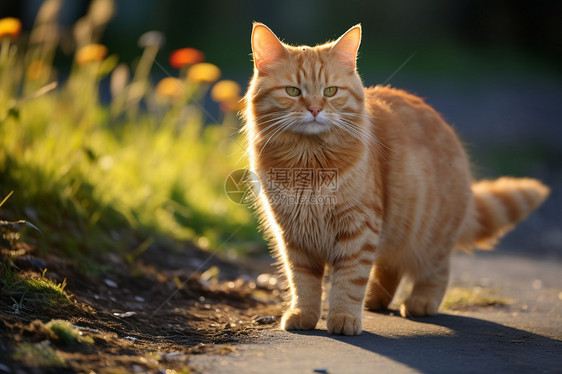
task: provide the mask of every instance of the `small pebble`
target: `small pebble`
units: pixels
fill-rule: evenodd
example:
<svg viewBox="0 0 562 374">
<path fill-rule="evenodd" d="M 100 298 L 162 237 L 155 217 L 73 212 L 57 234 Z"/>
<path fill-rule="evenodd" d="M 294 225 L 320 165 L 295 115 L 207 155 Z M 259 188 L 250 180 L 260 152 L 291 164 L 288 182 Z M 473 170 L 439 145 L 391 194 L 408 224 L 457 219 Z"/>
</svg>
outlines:
<svg viewBox="0 0 562 374">
<path fill-rule="evenodd" d="M 258 317 L 252 321 L 261 325 L 270 324 L 272 324 L 276 322 L 276 317 L 272 315 L 269 315 L 267 316 Z"/>
<path fill-rule="evenodd" d="M 161 354 L 162 358 L 163 358 L 170 361 L 175 360 L 181 360 L 185 359 L 186 356 L 183 353 L 179 352 L 171 352 L 167 353 L 163 353 Z"/>
<path fill-rule="evenodd" d="M 136 312 L 132 311 L 127 311 L 129 312 L 121 313 L 114 313 L 114 316 L 123 318 L 127 318 L 136 315 Z"/>
<path fill-rule="evenodd" d="M 314 373 L 318 373 L 327 374 L 328 372 L 328 370 L 326 369 L 314 369 L 313 371 Z"/>
<path fill-rule="evenodd" d="M 270 285 L 270 281 L 271 283 L 273 278 L 274 279 L 272 274 L 266 273 L 262 273 L 264 274 L 260 274 L 256 279 L 257 286 L 262 288 L 266 288 Z"/>
<path fill-rule="evenodd" d="M 109 279 L 104 279 L 104 283 L 109 287 L 113 288 L 117 288 L 118 287 L 117 283 Z"/>
</svg>

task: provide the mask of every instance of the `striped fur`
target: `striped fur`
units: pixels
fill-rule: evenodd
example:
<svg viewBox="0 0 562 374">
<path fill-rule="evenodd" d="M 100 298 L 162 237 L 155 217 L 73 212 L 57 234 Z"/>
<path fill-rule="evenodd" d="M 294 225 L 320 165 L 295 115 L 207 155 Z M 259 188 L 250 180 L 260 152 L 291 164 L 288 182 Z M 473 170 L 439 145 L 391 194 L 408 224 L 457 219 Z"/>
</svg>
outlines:
<svg viewBox="0 0 562 374">
<path fill-rule="evenodd" d="M 492 249 L 502 235 L 513 228 L 517 222 L 521 221 L 531 212 L 541 205 L 549 193 L 549 189 L 536 180 L 528 178 L 514 178 L 505 177 L 491 181 L 485 180 L 476 182 L 472 184 L 473 201 L 470 205 L 466 221 L 457 245 L 461 249 L 470 249 L 474 247 L 482 249 Z"/>
<path fill-rule="evenodd" d="M 255 24 L 252 36 L 255 70 L 245 100 L 246 131 L 252 168 L 261 181 L 263 192 L 260 196 L 261 214 L 289 284 L 291 303 L 282 320 L 282 329 L 314 329 L 321 315 L 322 280 L 326 269 L 330 271 L 332 283 L 329 296 L 328 329 L 331 333 L 351 335 L 361 334 L 361 313 L 363 308 L 382 309 L 389 305 L 401 279 L 406 275 L 415 281 L 413 291 L 402 307 L 403 315 L 423 316 L 436 313 L 447 286 L 450 254 L 454 248 L 491 247 L 495 240 L 540 204 L 547 197 L 548 189 L 536 180 L 504 178 L 472 184 L 468 161 L 455 133 L 432 108 L 421 99 L 403 91 L 384 86 L 364 88 L 355 68 L 355 59 L 360 40 L 360 26 L 355 26 L 337 41 L 313 47 L 294 47 L 281 43 L 265 25 Z M 328 170 L 337 170 L 337 186 L 319 185 L 312 188 L 286 176 L 300 170 L 318 173 Z M 337 93 L 331 98 L 322 94 L 325 87 L 337 87 Z M 297 96 L 289 96 L 285 87 L 297 87 L 302 93 Z M 310 107 L 322 108 L 320 114 L 314 119 Z M 317 203 L 320 196 L 330 203 Z M 280 193 L 288 199 L 279 199 Z"/>
</svg>

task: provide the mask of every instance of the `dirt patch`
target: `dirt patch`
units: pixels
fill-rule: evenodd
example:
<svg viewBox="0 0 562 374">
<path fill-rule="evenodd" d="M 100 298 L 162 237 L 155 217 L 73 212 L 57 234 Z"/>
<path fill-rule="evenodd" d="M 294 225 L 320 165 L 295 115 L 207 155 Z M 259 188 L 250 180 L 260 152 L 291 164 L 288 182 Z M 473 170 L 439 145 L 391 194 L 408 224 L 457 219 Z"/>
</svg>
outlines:
<svg viewBox="0 0 562 374">
<path fill-rule="evenodd" d="M 57 283 L 66 280 L 66 291 L 71 294 L 70 302 L 53 306 L 34 304 L 32 299 L 15 293 L 4 285 L 1 291 L 0 308 L 0 356 L 7 358 L 0 363 L 0 371 L 23 372 L 144 372 L 189 371 L 189 356 L 203 352 L 229 353 L 236 349 L 229 344 L 251 339 L 258 331 L 275 327 L 283 307 L 276 278 L 268 275 L 273 269 L 267 264 L 231 262 L 189 246 L 179 253 L 172 253 L 152 247 L 131 263 L 116 256 L 107 256 L 106 263 L 111 270 L 102 274 L 87 276 L 68 262 L 58 258 L 40 259 L 29 258 L 16 261 L 17 270 L 33 277 L 41 277 L 41 264 L 48 268 L 46 275 Z M 53 333 L 53 319 L 71 322 Z"/>
</svg>

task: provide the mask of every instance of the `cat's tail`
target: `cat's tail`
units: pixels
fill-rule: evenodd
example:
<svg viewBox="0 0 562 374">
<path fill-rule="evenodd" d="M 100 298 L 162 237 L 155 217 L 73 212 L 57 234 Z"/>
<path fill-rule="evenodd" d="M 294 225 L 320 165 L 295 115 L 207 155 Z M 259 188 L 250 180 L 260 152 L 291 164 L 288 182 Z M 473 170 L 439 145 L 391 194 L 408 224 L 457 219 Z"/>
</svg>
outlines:
<svg viewBox="0 0 562 374">
<path fill-rule="evenodd" d="M 499 239 L 530 213 L 543 203 L 549 194 L 549 188 L 537 180 L 529 178 L 517 178 L 503 177 L 496 180 L 484 180 L 473 183 L 472 190 L 474 198 L 470 205 L 457 246 L 460 250 L 469 250 L 475 247 L 481 249 L 492 249 Z"/>
</svg>

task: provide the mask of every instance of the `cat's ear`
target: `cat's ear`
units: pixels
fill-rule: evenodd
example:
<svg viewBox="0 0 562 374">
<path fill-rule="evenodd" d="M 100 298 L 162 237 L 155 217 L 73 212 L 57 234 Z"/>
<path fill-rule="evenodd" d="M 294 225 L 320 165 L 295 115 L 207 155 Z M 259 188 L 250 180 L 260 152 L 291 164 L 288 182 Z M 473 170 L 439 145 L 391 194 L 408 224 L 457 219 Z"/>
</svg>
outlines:
<svg viewBox="0 0 562 374">
<path fill-rule="evenodd" d="M 266 72 L 271 65 L 283 58 L 286 53 L 286 49 L 273 32 L 266 26 L 260 23 L 254 23 L 251 40 L 254 62 L 256 69 L 261 72 Z"/>
<path fill-rule="evenodd" d="M 340 62 L 344 65 L 356 69 L 356 61 L 357 53 L 361 40 L 361 25 L 359 24 L 352 27 L 335 42 L 331 49 L 331 54 Z"/>
</svg>

